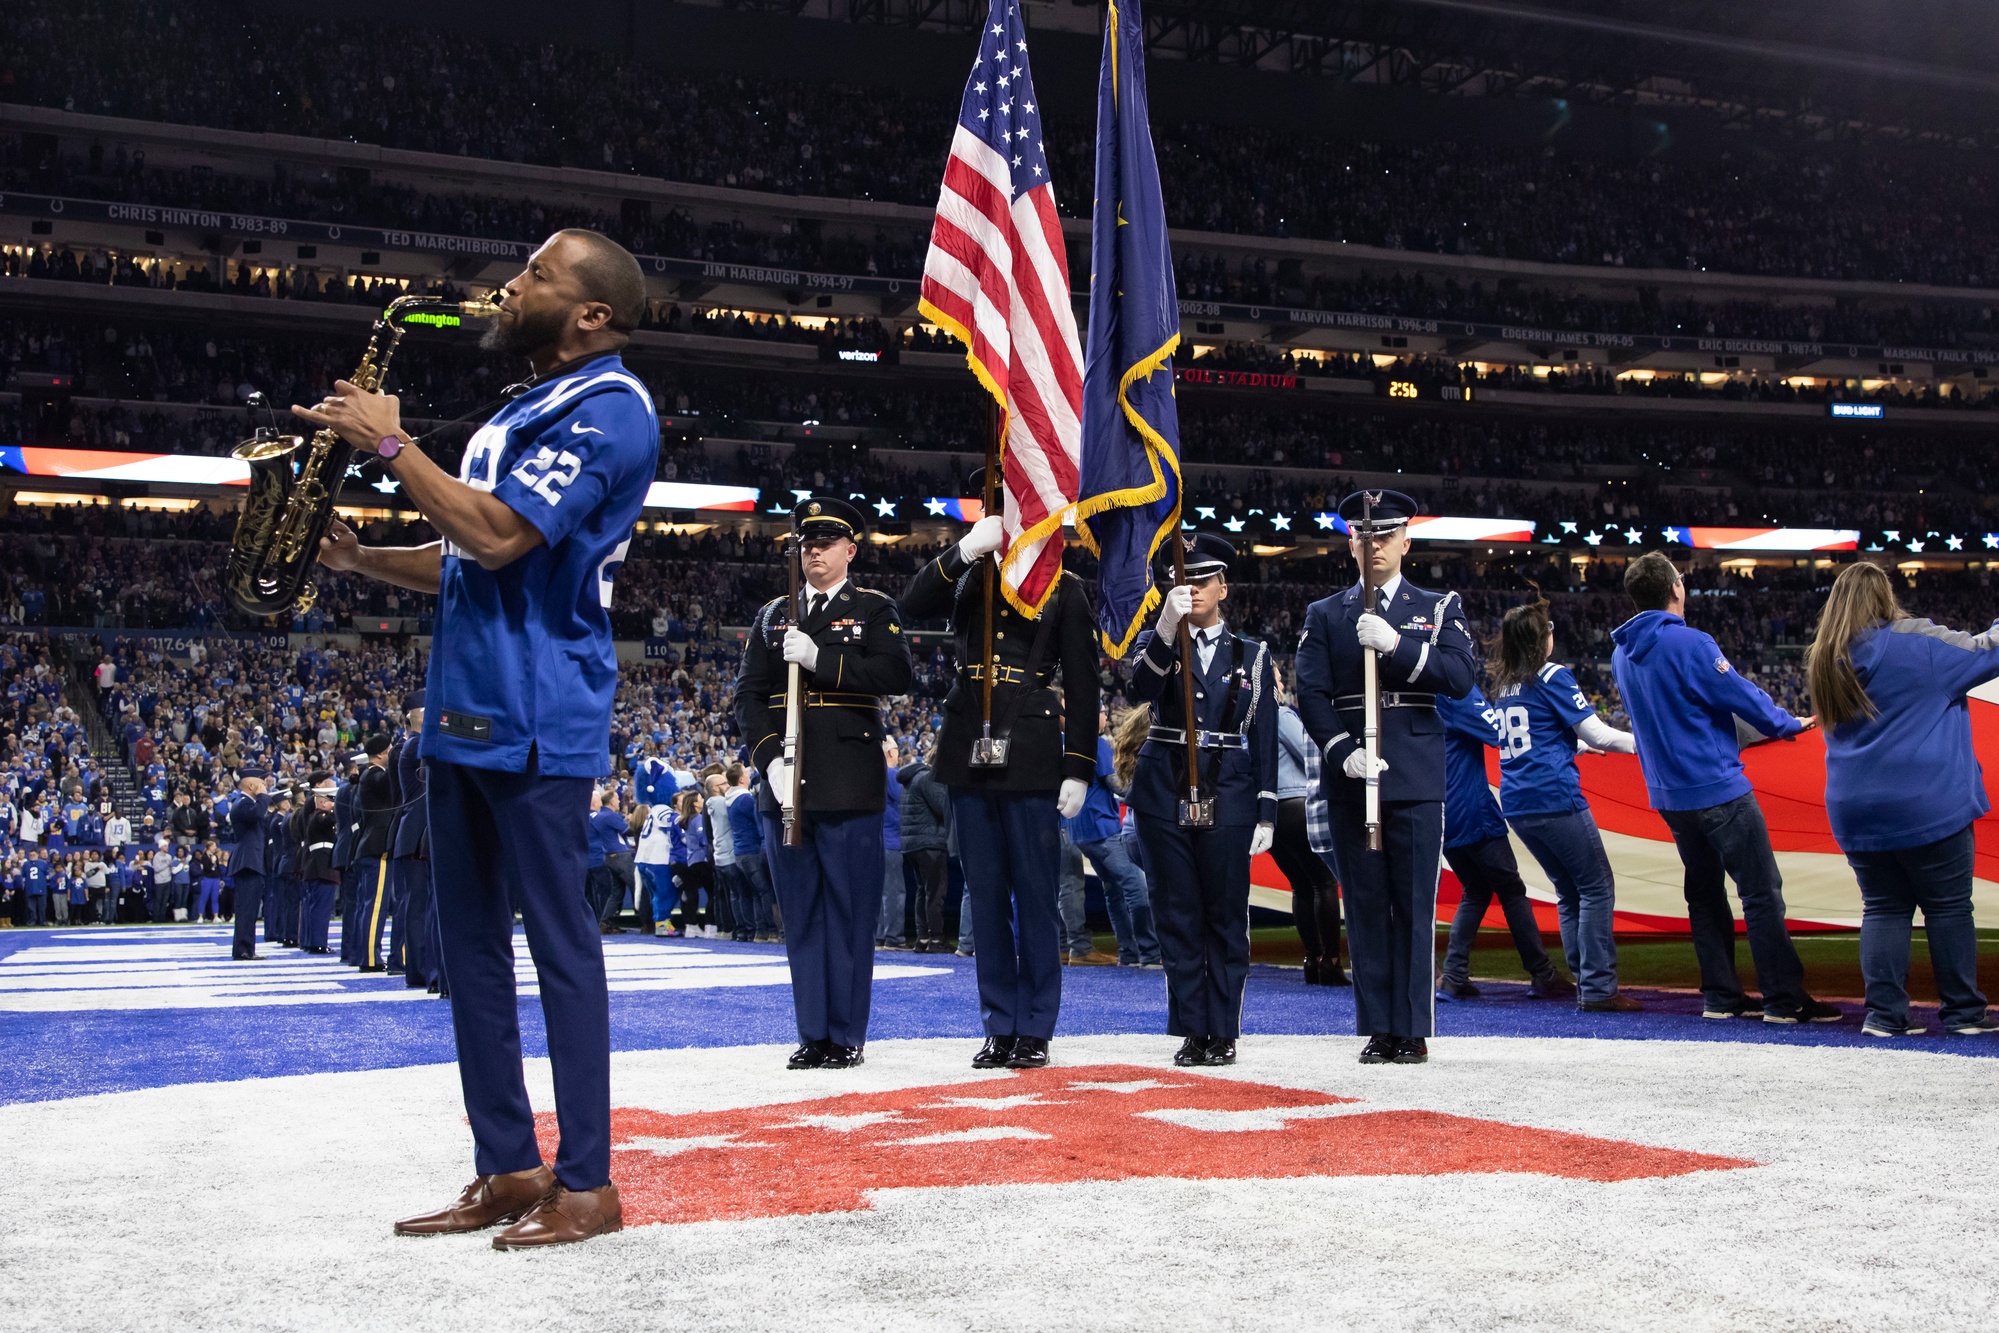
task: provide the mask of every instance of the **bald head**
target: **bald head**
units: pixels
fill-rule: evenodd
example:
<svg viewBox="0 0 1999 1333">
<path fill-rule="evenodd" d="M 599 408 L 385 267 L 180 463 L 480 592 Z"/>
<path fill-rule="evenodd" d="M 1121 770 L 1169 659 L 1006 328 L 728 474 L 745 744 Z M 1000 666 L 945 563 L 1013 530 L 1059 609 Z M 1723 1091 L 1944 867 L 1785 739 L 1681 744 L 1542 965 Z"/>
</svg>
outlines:
<svg viewBox="0 0 1999 1333">
<path fill-rule="evenodd" d="M 646 291 L 642 271 L 636 258 L 623 246 L 598 232 L 579 228 L 561 229 L 549 239 L 562 242 L 562 260 L 575 280 L 582 300 L 600 302 L 611 308 L 607 327 L 626 335 L 637 329 L 645 313 Z"/>
</svg>

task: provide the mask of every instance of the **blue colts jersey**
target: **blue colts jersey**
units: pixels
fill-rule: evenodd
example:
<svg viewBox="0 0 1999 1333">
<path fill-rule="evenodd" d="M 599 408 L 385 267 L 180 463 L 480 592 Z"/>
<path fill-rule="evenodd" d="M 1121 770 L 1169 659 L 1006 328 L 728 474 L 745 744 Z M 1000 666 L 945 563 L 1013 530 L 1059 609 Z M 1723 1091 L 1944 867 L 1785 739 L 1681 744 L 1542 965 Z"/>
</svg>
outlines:
<svg viewBox="0 0 1999 1333">
<path fill-rule="evenodd" d="M 1436 707 L 1445 729 L 1446 763 L 1445 825 L 1444 847 L 1453 848 L 1507 835 L 1507 828 L 1488 781 L 1484 751 L 1499 746 L 1504 736 L 1500 710 L 1488 702 L 1476 684 L 1463 700 L 1439 696 Z"/>
<path fill-rule="evenodd" d="M 1595 713 L 1568 668 L 1549 662 L 1531 680 L 1500 695 L 1494 702 L 1500 714 L 1501 805 L 1506 816 L 1560 813 L 1586 808 L 1575 760 L 1576 724 Z"/>
<path fill-rule="evenodd" d="M 539 530 L 545 543 L 500 569 L 487 571 L 446 542 L 428 683 L 422 756 L 487 769 L 524 772 L 534 750 L 539 773 L 590 778 L 610 772 L 609 725 L 618 669 L 608 614 L 613 583 L 655 474 L 659 436 L 654 408 L 647 391 L 616 355 L 605 355 L 524 394 L 498 412 L 468 440 L 459 480 L 495 495 Z"/>
</svg>

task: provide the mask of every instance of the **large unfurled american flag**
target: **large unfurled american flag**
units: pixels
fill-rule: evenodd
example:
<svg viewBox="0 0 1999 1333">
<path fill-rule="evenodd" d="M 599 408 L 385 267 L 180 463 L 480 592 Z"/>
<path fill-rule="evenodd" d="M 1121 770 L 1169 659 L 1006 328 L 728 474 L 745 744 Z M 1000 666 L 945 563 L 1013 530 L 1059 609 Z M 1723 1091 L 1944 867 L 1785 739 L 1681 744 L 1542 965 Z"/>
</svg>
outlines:
<svg viewBox="0 0 1999 1333">
<path fill-rule="evenodd" d="M 920 310 L 965 343 L 969 367 L 1001 406 L 1005 549 L 1001 583 L 1005 597 L 1025 614 L 1037 615 L 1061 574 L 1062 521 L 1078 495 L 1083 358 L 1070 297 L 1066 255 L 1049 177 L 1018 0 L 995 0 L 963 98 L 946 168 L 921 287 Z"/>
</svg>

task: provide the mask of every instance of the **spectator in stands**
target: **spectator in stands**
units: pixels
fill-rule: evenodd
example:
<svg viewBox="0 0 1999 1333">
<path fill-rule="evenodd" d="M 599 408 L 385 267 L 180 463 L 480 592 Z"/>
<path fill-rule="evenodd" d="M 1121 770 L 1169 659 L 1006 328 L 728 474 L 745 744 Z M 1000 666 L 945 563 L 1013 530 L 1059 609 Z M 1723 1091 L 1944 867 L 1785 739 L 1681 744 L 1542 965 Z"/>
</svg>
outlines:
<svg viewBox="0 0 1999 1333">
<path fill-rule="evenodd" d="M 738 880 L 747 895 L 743 911 L 753 923 L 758 942 L 782 942 L 782 924 L 779 920 L 773 884 L 770 880 L 761 824 L 756 807 L 751 768 L 733 762 L 725 772 L 731 786 L 728 795 L 728 827 L 739 873 Z"/>
</svg>

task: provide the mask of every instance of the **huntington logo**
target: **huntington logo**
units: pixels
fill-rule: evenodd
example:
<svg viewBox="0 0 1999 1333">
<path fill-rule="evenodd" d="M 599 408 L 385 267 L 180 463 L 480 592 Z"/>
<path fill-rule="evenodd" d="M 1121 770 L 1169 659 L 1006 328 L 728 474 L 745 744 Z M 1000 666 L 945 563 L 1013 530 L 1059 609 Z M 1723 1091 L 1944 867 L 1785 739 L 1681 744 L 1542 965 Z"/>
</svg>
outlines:
<svg viewBox="0 0 1999 1333">
<path fill-rule="evenodd" d="M 1099 1065 L 985 1080 L 694 1114 L 665 1114 L 637 1107 L 613 1111 L 613 1171 L 628 1223 L 700 1222 L 867 1210 L 871 1190 L 1004 1184 L 1056 1184 L 1133 1179 L 1279 1179 L 1320 1176 L 1522 1173 L 1603 1182 L 1752 1167 L 1749 1161 L 1427 1111 L 1375 1110 L 1358 1100 L 1287 1087 L 1123 1065 Z M 553 1115 L 539 1117 L 544 1153 L 553 1161 L 556 1133 Z"/>
</svg>

